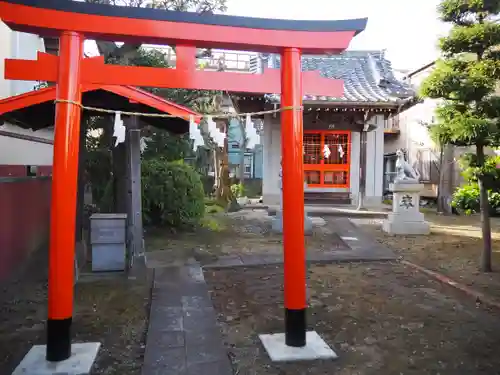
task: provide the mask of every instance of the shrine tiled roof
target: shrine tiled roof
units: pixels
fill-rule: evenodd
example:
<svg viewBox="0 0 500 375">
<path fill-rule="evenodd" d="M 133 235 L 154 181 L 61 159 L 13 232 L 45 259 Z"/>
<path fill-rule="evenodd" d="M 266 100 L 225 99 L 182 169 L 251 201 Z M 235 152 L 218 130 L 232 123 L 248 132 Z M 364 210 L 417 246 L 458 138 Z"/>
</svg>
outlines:
<svg viewBox="0 0 500 375">
<path fill-rule="evenodd" d="M 304 100 L 312 100 L 350 103 L 369 104 L 376 103 L 392 105 L 397 105 L 405 103 L 415 98 L 416 94 L 412 87 L 396 78 L 390 62 L 385 57 L 383 51 L 346 51 L 339 55 L 326 56 L 308 55 L 302 57 L 302 71 L 309 71 L 318 70 L 323 77 L 335 79 L 342 79 L 344 83 L 344 95 L 340 97 L 328 97 L 304 96 Z M 250 67 L 251 73 L 260 73 L 266 68 L 280 68 L 280 56 L 275 54 L 269 55 L 260 54 L 251 59 Z M 272 101 L 279 100 L 279 95 L 271 93 L 266 97 Z"/>
</svg>

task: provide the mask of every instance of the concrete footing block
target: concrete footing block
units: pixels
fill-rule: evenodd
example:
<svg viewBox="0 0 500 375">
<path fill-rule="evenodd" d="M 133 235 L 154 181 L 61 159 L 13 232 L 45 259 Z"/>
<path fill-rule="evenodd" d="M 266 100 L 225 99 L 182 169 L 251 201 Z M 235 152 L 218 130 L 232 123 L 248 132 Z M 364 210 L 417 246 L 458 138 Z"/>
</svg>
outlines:
<svg viewBox="0 0 500 375">
<path fill-rule="evenodd" d="M 76 343 L 72 345 L 71 358 L 60 362 L 50 362 L 45 359 L 46 353 L 46 345 L 39 345 L 33 346 L 11 375 L 89 375 L 94 362 L 97 356 L 98 351 L 100 347 L 100 343 Z"/>
<path fill-rule="evenodd" d="M 272 220 L 272 226 L 271 228 L 273 232 L 278 233 L 283 233 L 283 222 L 282 215 L 281 211 L 278 211 Z M 313 231 L 313 222 L 311 218 L 309 216 L 305 215 L 304 220 L 304 229 L 305 235 L 312 235 Z"/>
<path fill-rule="evenodd" d="M 277 362 L 283 362 L 300 361 L 334 359 L 338 358 L 337 354 L 333 351 L 323 339 L 314 331 L 310 331 L 306 333 L 306 347 L 290 347 L 285 344 L 285 333 L 258 335 L 261 341 L 272 361 Z"/>
</svg>

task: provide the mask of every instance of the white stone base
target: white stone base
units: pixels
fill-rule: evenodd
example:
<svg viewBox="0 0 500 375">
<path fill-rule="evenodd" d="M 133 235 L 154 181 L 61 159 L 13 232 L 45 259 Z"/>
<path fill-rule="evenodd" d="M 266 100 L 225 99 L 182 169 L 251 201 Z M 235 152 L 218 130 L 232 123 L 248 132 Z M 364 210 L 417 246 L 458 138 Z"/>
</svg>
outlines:
<svg viewBox="0 0 500 375">
<path fill-rule="evenodd" d="M 428 222 L 424 221 L 391 221 L 388 219 L 383 222 L 382 227 L 383 231 L 389 234 L 398 235 L 426 235 L 430 233 L 430 226 Z"/>
<path fill-rule="evenodd" d="M 285 334 L 281 333 L 277 334 L 268 334 L 258 335 L 261 341 L 272 361 L 276 362 L 295 361 L 317 360 L 320 359 L 336 359 L 338 356 L 315 331 L 310 331 L 306 333 L 306 346 L 301 348 L 287 346 L 285 343 Z"/>
<path fill-rule="evenodd" d="M 420 212 L 420 192 L 424 189 L 424 184 L 403 182 L 397 182 L 390 185 L 390 190 L 393 191 L 393 203 L 392 212 L 388 214 L 387 219 L 383 222 L 382 229 L 387 233 L 395 235 L 425 235 L 430 233 L 430 225 L 425 220 L 423 213 Z"/>
<path fill-rule="evenodd" d="M 57 362 L 50 362 L 45 359 L 46 353 L 46 345 L 39 345 L 33 346 L 11 375 L 89 375 L 101 344 L 99 343 L 77 343 L 72 345 L 72 350 L 71 357 L 65 361 Z"/>
<path fill-rule="evenodd" d="M 278 210 L 272 220 L 272 231 L 276 233 L 283 233 L 283 228 L 282 211 Z M 305 235 L 311 235 L 313 232 L 313 223 L 312 219 L 305 214 L 304 219 L 304 231 Z"/>
</svg>

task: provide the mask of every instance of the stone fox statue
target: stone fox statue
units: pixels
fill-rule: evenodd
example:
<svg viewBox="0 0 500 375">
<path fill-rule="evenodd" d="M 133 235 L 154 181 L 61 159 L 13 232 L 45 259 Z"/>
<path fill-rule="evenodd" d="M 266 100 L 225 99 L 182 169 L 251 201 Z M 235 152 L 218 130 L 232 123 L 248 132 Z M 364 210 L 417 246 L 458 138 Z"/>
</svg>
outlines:
<svg viewBox="0 0 500 375">
<path fill-rule="evenodd" d="M 420 177 L 419 172 L 412 168 L 409 164 L 405 159 L 404 153 L 402 149 L 398 149 L 396 152 L 397 159 L 396 162 L 396 170 L 397 176 L 396 174 L 395 182 L 406 183 L 419 183 Z"/>
</svg>

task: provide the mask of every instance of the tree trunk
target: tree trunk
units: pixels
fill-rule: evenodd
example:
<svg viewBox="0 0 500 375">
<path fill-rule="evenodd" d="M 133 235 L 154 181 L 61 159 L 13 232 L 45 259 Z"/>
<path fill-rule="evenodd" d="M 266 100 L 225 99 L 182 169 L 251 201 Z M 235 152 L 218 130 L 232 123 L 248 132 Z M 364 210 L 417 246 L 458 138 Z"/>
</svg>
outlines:
<svg viewBox="0 0 500 375">
<path fill-rule="evenodd" d="M 216 193 L 216 197 L 219 202 L 225 206 L 227 206 L 234 198 L 231 191 L 230 180 L 229 167 L 228 148 L 228 132 L 229 128 L 228 124 L 225 124 L 225 129 L 226 136 L 224 142 L 224 146 L 220 155 L 219 156 L 220 162 L 219 185 Z"/>
<path fill-rule="evenodd" d="M 240 159 L 240 175 L 239 177 L 240 181 L 239 181 L 241 185 L 244 185 L 245 175 L 245 150 L 246 149 L 242 148 Z"/>
<path fill-rule="evenodd" d="M 448 215 L 452 214 L 452 209 L 450 203 L 452 194 L 453 184 L 453 158 L 454 154 L 453 150 L 453 146 L 448 144 L 441 148 L 440 156 L 439 175 L 438 198 L 438 212 L 443 214 Z"/>
<path fill-rule="evenodd" d="M 491 272 L 492 270 L 491 260 L 492 254 L 491 231 L 489 212 L 489 207 L 487 186 L 485 186 L 484 180 L 481 175 L 478 180 L 480 195 L 480 205 L 482 229 L 483 245 L 483 251 L 482 251 L 480 267 L 482 272 Z M 483 168 L 485 162 L 484 147 L 481 145 L 476 145 L 478 165 Z"/>
<path fill-rule="evenodd" d="M 448 210 L 448 196 L 445 190 L 445 175 L 447 171 L 447 166 L 444 159 L 444 153 L 446 145 L 440 147 L 439 162 L 439 176 L 438 193 L 437 212 L 446 215 L 450 213 L 450 210 Z"/>
<path fill-rule="evenodd" d="M 215 193 L 216 194 L 219 189 L 220 181 L 220 162 L 218 153 L 216 149 L 212 149 L 212 160 L 214 171 L 214 178 L 213 193 Z"/>
<path fill-rule="evenodd" d="M 217 180 L 217 186 L 215 196 L 218 201 L 225 206 L 232 201 L 232 197 L 230 185 L 230 181 L 229 170 L 227 162 L 227 155 L 222 154 L 218 155 L 217 159 L 220 160 L 218 167 Z"/>
</svg>

